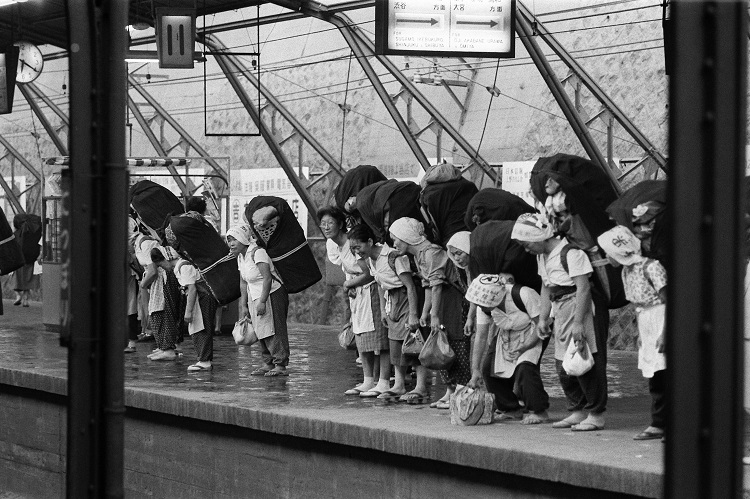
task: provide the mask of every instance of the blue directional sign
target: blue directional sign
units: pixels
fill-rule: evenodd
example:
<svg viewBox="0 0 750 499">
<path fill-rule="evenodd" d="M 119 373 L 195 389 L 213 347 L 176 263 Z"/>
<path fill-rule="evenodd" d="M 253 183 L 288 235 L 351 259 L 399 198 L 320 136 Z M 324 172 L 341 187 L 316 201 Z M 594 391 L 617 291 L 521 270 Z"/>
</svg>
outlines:
<svg viewBox="0 0 750 499">
<path fill-rule="evenodd" d="M 515 0 L 376 0 L 376 50 L 381 55 L 418 55 L 510 58 L 515 56 L 514 32 Z"/>
</svg>

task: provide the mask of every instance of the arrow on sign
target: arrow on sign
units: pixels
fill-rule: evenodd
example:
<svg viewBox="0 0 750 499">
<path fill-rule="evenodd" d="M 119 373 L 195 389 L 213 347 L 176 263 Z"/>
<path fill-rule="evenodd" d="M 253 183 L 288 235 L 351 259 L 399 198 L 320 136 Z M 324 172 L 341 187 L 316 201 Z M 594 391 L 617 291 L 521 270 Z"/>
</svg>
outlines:
<svg viewBox="0 0 750 499">
<path fill-rule="evenodd" d="M 430 26 L 435 26 L 433 25 L 438 24 L 438 21 L 433 18 L 432 18 L 428 20 L 426 19 L 397 19 L 398 24 L 399 23 L 411 23 L 430 24 Z"/>
<path fill-rule="evenodd" d="M 498 25 L 498 23 L 494 21 L 490 20 L 489 22 L 485 21 L 457 21 L 456 24 L 473 25 L 484 26 L 488 25 L 490 27 L 488 28 L 493 28 Z"/>
</svg>

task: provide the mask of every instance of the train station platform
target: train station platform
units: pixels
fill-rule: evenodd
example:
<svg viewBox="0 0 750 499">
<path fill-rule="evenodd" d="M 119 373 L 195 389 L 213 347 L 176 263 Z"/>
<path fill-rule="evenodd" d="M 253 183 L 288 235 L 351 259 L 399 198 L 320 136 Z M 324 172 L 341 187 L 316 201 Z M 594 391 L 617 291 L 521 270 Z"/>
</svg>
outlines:
<svg viewBox="0 0 750 499">
<path fill-rule="evenodd" d="M 362 370 L 354 364 L 354 353 L 338 347 L 336 328 L 293 323 L 290 328 L 290 377 L 269 378 L 249 376 L 260 360 L 258 347 L 237 347 L 228 335 L 215 337 L 214 371 L 188 374 L 185 368 L 193 362 L 192 343 L 186 338 L 183 358 L 174 362 L 154 362 L 147 359 L 152 343 L 139 343 L 137 352 L 125 356 L 125 497 L 410 497 L 661 497 L 664 445 L 658 440 L 636 442 L 631 437 L 648 426 L 650 399 L 634 353 L 613 351 L 609 361 L 610 399 L 605 430 L 583 433 L 554 429 L 549 425 L 525 426 L 513 421 L 473 427 L 451 426 L 448 410 L 347 396 L 342 393 L 360 380 Z M 5 300 L 5 314 L 0 320 L 0 489 L 28 497 L 63 497 L 65 488 L 65 421 L 67 350 L 59 346 L 57 335 L 42 328 L 40 303 L 22 309 Z M 553 359 L 545 354 L 543 366 L 545 384 L 551 397 L 550 415 L 556 420 L 565 416 L 564 399 L 553 371 Z M 435 376 L 429 388 L 434 401 L 445 391 Z"/>
</svg>

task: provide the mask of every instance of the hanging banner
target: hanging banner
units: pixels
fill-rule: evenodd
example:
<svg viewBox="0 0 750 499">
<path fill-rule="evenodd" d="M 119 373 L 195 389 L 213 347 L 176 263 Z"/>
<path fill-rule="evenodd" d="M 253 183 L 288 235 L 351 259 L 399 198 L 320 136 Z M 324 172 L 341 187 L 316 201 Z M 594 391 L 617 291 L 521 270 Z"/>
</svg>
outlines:
<svg viewBox="0 0 750 499">
<path fill-rule="evenodd" d="M 535 199 L 532 193 L 530 183 L 531 173 L 536 161 L 523 161 L 519 162 L 502 162 L 502 189 L 520 197 L 530 205 L 535 207 Z"/>
</svg>

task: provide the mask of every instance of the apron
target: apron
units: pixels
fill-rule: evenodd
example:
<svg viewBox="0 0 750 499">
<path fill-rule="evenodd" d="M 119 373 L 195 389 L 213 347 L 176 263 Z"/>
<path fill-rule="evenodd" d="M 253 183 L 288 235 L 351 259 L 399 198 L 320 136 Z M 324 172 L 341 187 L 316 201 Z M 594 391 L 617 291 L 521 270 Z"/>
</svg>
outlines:
<svg viewBox="0 0 750 499">
<path fill-rule="evenodd" d="M 637 313 L 638 327 L 641 343 L 638 353 L 638 367 L 645 378 L 652 378 L 655 372 L 666 369 L 666 358 L 664 353 L 659 353 L 656 347 L 656 342 L 663 330 L 666 307 L 663 303 L 655 305 L 636 308 Z"/>
<path fill-rule="evenodd" d="M 250 310 L 251 320 L 258 339 L 264 339 L 272 336 L 275 334 L 273 317 L 273 309 L 271 305 L 270 294 L 266 304 L 266 311 L 264 315 L 257 315 L 256 306 L 259 300 L 260 299 L 252 300 L 249 308 Z"/>
<path fill-rule="evenodd" d="M 535 326 L 527 314 L 519 310 L 512 302 L 511 293 L 507 293 L 504 299 L 506 312 L 496 308 L 492 314 L 493 321 L 497 328 L 496 346 L 493 373 L 496 377 L 505 378 L 512 377 L 518 364 L 522 362 L 529 362 L 537 365 L 542 354 L 542 341 L 538 342 L 535 346 L 519 355 L 514 351 L 528 339 L 530 335 L 536 336 Z"/>
</svg>

